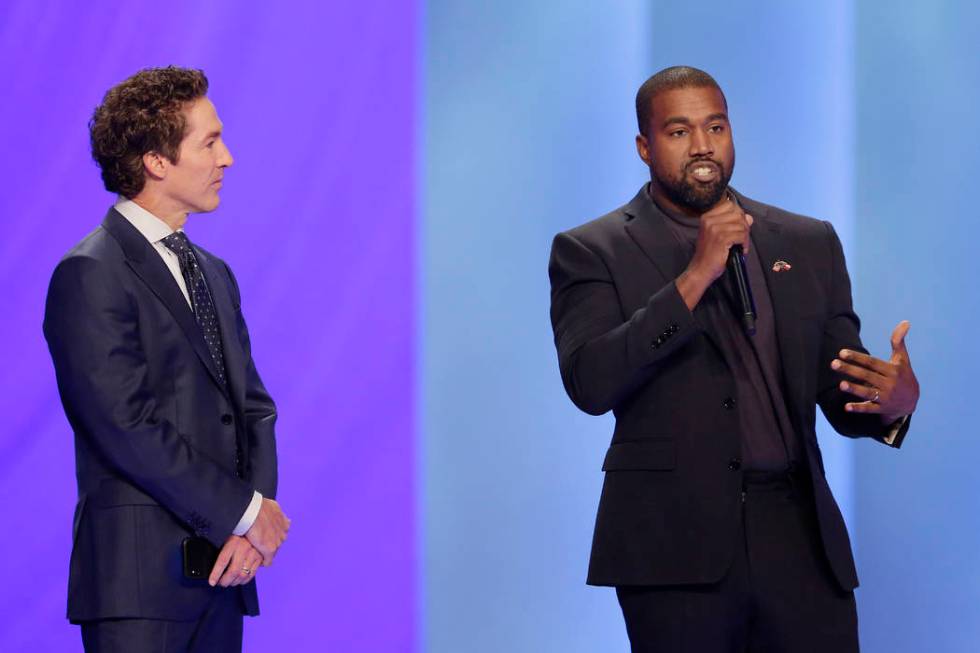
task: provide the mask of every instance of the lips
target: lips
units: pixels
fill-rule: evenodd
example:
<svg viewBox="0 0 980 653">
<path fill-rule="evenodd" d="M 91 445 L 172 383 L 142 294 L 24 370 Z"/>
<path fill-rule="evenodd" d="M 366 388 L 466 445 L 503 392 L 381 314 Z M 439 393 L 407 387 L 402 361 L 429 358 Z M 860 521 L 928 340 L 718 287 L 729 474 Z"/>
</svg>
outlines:
<svg viewBox="0 0 980 653">
<path fill-rule="evenodd" d="M 700 182 L 708 183 L 713 181 L 720 176 L 720 170 L 718 165 L 711 161 L 698 161 L 688 165 L 687 170 L 688 174 L 696 180 Z"/>
</svg>

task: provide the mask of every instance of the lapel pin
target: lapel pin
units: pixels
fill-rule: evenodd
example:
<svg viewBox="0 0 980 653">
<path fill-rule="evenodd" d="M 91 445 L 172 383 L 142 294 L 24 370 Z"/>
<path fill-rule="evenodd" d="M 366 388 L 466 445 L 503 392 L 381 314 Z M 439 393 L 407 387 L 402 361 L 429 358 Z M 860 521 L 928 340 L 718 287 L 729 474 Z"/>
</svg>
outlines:
<svg viewBox="0 0 980 653">
<path fill-rule="evenodd" d="M 780 272 L 792 270 L 792 266 L 787 262 L 783 260 L 777 260 L 772 267 L 773 272 Z"/>
</svg>

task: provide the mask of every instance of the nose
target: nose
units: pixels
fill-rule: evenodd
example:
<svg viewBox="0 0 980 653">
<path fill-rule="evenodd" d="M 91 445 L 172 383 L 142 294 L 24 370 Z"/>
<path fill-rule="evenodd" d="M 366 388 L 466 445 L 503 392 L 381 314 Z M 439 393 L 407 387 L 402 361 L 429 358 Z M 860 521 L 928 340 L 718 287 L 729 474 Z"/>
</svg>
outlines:
<svg viewBox="0 0 980 653">
<path fill-rule="evenodd" d="M 690 141 L 690 156 L 695 157 L 710 156 L 713 152 L 713 147 L 710 139 L 707 133 L 699 129 L 695 129 L 692 134 Z"/>
<path fill-rule="evenodd" d="M 234 162 L 232 155 L 228 147 L 222 142 L 222 150 L 218 165 L 223 168 L 231 166 Z"/>
</svg>

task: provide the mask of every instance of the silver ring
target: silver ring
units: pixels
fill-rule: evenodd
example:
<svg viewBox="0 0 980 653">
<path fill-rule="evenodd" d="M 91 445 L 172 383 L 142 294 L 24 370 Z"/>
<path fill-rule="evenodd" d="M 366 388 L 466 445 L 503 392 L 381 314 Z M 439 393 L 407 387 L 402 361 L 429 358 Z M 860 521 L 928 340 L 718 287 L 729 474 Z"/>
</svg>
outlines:
<svg viewBox="0 0 980 653">
<path fill-rule="evenodd" d="M 245 575 L 249 575 L 251 573 L 251 569 L 247 567 L 243 566 L 241 570 Z"/>
<path fill-rule="evenodd" d="M 878 403 L 880 397 L 880 393 L 878 389 L 875 389 L 875 393 L 874 396 L 869 400 L 873 403 Z"/>
</svg>

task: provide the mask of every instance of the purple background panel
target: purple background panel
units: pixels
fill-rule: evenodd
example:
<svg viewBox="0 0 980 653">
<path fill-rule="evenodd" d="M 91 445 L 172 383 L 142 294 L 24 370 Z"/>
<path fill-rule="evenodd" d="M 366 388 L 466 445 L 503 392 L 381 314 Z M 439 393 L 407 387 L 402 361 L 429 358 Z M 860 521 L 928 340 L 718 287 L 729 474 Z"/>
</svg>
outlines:
<svg viewBox="0 0 980 653">
<path fill-rule="evenodd" d="M 104 191 L 88 150 L 87 121 L 106 89 L 142 67 L 174 64 L 205 69 L 235 163 L 226 176 L 221 207 L 212 215 L 191 216 L 187 229 L 191 238 L 225 258 L 239 277 L 257 365 L 279 406 L 280 500 L 294 526 L 274 566 L 258 573 L 263 616 L 246 621 L 246 650 L 410 651 L 414 646 L 416 614 L 414 464 L 414 157 L 417 9 L 413 2 L 292 2 L 282 9 L 259 3 L 42 3 L 18 0 L 0 7 L 0 69 L 5 83 L 0 113 L 3 236 L 0 251 L 5 309 L 0 335 L 4 382 L 0 410 L 7 417 L 0 433 L 0 492 L 7 508 L 0 554 L 7 563 L 0 601 L 0 650 L 81 650 L 79 635 L 64 619 L 71 520 L 75 494 L 71 435 L 56 394 L 53 371 L 41 332 L 44 296 L 51 271 L 62 254 L 95 227 L 114 198 Z"/>
</svg>

